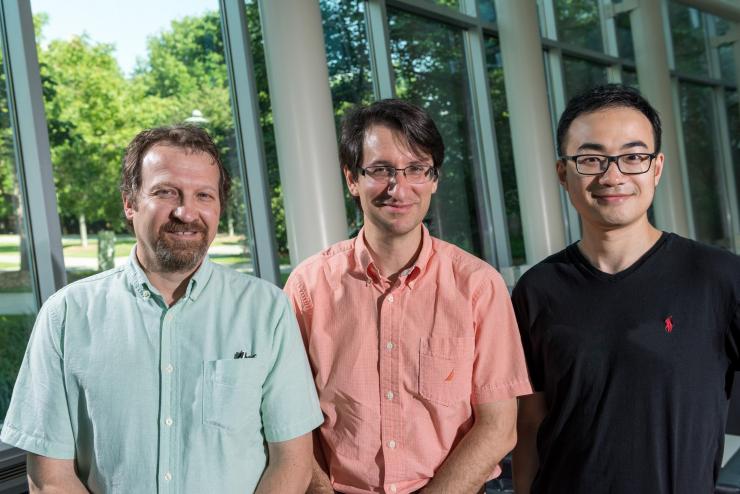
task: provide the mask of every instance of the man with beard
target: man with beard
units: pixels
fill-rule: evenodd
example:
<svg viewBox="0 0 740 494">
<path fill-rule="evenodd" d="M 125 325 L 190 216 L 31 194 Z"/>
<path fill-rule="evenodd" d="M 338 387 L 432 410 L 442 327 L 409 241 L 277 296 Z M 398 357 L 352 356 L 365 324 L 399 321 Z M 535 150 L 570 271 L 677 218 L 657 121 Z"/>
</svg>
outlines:
<svg viewBox="0 0 740 494">
<path fill-rule="evenodd" d="M 519 441 L 514 453 L 514 476 L 516 493 L 559 494 L 615 493 L 688 494 L 713 492 L 722 458 L 725 422 L 733 372 L 740 360 L 740 257 L 652 227 L 647 215 L 665 165 L 678 167 L 678 163 L 665 163 L 661 148 L 661 122 L 656 110 L 633 88 L 617 84 L 597 87 L 570 100 L 558 124 L 557 176 L 582 220 L 582 239 L 530 269 L 514 288 L 513 299 L 535 394 L 520 399 L 518 422 Z"/>
<path fill-rule="evenodd" d="M 363 210 L 364 225 L 357 237 L 334 245 L 295 268 L 286 285 L 304 337 L 326 421 L 317 435 L 316 461 L 309 493 L 411 493 L 420 489 L 426 493 L 479 493 L 485 482 L 501 473 L 498 463 L 515 443 L 516 396 L 531 392 L 525 363 L 507 287 L 498 273 L 490 265 L 455 246 L 431 236 L 422 222 L 437 186 L 444 155 L 444 142 L 434 122 L 423 109 L 400 100 L 388 99 L 354 110 L 343 121 L 340 145 L 340 160 L 348 188 Z"/>
<path fill-rule="evenodd" d="M 205 254 L 216 233 L 229 188 L 229 177 L 207 132 L 193 126 L 176 126 L 143 131 L 128 146 L 124 160 L 121 184 L 124 212 L 135 233 L 136 243 L 126 264 L 69 285 L 52 296 L 41 309 L 26 352 L 2 432 L 2 441 L 28 451 L 28 480 L 32 491 L 76 493 L 93 492 L 217 492 L 304 493 L 310 477 L 312 444 L 310 431 L 323 422 L 295 318 L 286 298 L 275 286 L 212 263 Z"/>
</svg>

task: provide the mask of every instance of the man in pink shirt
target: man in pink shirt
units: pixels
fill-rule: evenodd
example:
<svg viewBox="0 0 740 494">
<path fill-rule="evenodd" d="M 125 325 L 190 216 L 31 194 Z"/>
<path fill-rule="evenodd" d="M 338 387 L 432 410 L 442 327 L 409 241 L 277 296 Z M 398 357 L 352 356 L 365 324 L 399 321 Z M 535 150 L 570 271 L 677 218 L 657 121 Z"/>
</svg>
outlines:
<svg viewBox="0 0 740 494">
<path fill-rule="evenodd" d="M 532 393 L 508 291 L 500 275 L 487 263 L 444 241 L 432 237 L 422 223 L 436 188 L 444 155 L 444 143 L 433 121 L 422 109 L 400 100 L 383 100 L 352 112 L 343 123 L 339 157 L 349 190 L 362 208 L 365 223 L 357 238 L 340 242 L 301 263 L 292 273 L 285 288 L 294 306 L 308 353 L 325 420 L 317 435 L 311 493 L 410 493 L 480 493 L 485 482 L 501 473 L 497 463 L 515 446 L 516 396 Z"/>
</svg>

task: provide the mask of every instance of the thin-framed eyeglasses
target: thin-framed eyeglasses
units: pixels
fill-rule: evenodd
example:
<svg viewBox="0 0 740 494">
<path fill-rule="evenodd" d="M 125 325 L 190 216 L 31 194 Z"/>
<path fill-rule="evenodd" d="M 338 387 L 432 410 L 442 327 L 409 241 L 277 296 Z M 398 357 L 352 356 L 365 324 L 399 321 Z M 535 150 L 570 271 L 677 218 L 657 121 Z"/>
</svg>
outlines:
<svg viewBox="0 0 740 494">
<path fill-rule="evenodd" d="M 379 166 L 359 167 L 359 173 L 372 179 L 377 182 L 385 184 L 389 183 L 391 180 L 395 180 L 398 173 L 403 173 L 407 182 L 411 184 L 421 184 L 429 182 L 437 178 L 438 174 L 437 169 L 430 165 L 411 165 L 404 168 L 396 168 L 392 166 L 378 165 Z"/>
<path fill-rule="evenodd" d="M 594 176 L 604 174 L 607 170 L 610 163 L 615 162 L 620 172 L 625 175 L 634 175 L 646 173 L 650 168 L 653 160 L 657 157 L 657 153 L 628 153 L 620 155 L 612 156 L 593 154 L 586 154 L 570 156 L 562 156 L 558 159 L 565 160 L 571 160 L 575 162 L 576 170 L 580 175 Z"/>
</svg>

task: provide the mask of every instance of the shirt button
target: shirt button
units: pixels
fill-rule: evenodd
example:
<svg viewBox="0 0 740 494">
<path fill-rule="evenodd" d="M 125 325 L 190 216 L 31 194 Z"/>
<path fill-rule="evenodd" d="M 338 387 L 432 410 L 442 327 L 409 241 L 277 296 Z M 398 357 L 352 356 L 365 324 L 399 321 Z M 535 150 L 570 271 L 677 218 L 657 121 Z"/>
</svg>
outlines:
<svg viewBox="0 0 740 494">
<path fill-rule="evenodd" d="M 165 369 L 166 372 L 168 373 L 172 373 L 174 369 L 174 368 L 172 364 L 168 364 Z"/>
<path fill-rule="evenodd" d="M 397 492 L 397 488 L 395 484 L 391 484 L 390 487 L 390 491 L 393 493 Z"/>
<path fill-rule="evenodd" d="M 168 426 L 172 426 L 173 424 L 173 419 L 169 417 L 165 420 L 165 424 Z"/>
<path fill-rule="evenodd" d="M 150 298 L 151 293 L 148 291 L 144 291 L 142 292 L 142 296 L 145 300 L 146 299 Z"/>
<path fill-rule="evenodd" d="M 387 301 L 391 303 L 395 302 L 394 301 L 394 297 L 393 295 L 389 295 L 387 298 Z"/>
<path fill-rule="evenodd" d="M 171 321 L 173 317 L 172 314 L 167 314 L 165 318 L 166 321 L 169 322 Z"/>
<path fill-rule="evenodd" d="M 392 391 L 388 391 L 386 394 L 386 398 L 389 400 L 392 400 L 394 397 L 394 393 Z"/>
<path fill-rule="evenodd" d="M 386 343 L 386 347 L 388 350 L 392 350 L 394 347 L 394 346 L 393 342 L 389 341 Z"/>
<path fill-rule="evenodd" d="M 391 449 L 395 449 L 396 447 L 396 442 L 394 440 L 390 440 L 388 443 L 388 447 Z"/>
<path fill-rule="evenodd" d="M 164 475 L 164 480 L 169 482 L 172 478 L 172 476 L 170 472 L 166 472 Z"/>
</svg>

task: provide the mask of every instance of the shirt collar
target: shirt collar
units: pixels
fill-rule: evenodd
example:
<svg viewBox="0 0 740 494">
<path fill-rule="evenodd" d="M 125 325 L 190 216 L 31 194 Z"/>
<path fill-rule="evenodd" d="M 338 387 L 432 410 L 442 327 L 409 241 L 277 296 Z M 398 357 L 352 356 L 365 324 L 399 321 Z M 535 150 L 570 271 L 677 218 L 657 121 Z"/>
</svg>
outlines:
<svg viewBox="0 0 740 494">
<path fill-rule="evenodd" d="M 129 282 L 137 293 L 137 294 L 147 299 L 152 292 L 162 297 L 157 289 L 150 283 L 139 263 L 136 254 L 136 244 L 134 244 L 129 255 L 125 270 Z M 213 264 L 207 253 L 199 267 L 193 275 L 190 280 L 184 297 L 196 300 L 206 285 L 213 271 Z"/>
<path fill-rule="evenodd" d="M 365 242 L 365 232 L 363 226 L 355 240 L 354 252 L 356 265 L 360 268 L 367 280 L 376 282 L 380 280 L 380 274 L 372 258 L 372 256 Z M 422 224 L 422 246 L 414 265 L 406 270 L 406 274 L 401 273 L 406 279 L 406 283 L 411 283 L 425 270 L 431 256 L 432 250 L 432 239 L 426 226 Z"/>
</svg>

